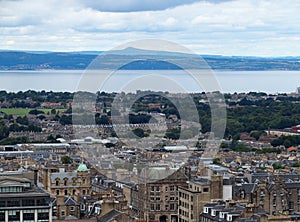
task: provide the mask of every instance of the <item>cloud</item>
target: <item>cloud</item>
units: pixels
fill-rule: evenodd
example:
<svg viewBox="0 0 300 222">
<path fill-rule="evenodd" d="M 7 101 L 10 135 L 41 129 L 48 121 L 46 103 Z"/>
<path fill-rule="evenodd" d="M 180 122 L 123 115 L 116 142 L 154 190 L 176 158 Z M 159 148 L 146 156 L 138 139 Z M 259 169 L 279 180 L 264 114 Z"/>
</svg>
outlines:
<svg viewBox="0 0 300 222">
<path fill-rule="evenodd" d="M 223 1 L 219 0 L 203 1 L 179 1 L 183 4 L 176 0 L 154 1 L 150 9 L 150 0 L 145 0 L 137 6 L 137 0 L 127 0 L 121 1 L 123 5 L 118 4 L 119 9 L 109 10 L 114 4 L 107 0 L 97 1 L 69 0 L 62 1 L 56 0 L 43 1 L 39 0 L 21 0 L 19 1 L 0 1 L 0 34 L 2 38 L 0 42 L 0 49 L 16 49 L 69 51 L 84 50 L 106 50 L 125 42 L 146 38 L 150 38 L 170 40 L 184 45 L 201 54 L 252 55 L 299 55 L 300 49 L 300 26 L 300 18 L 299 14 L 300 2 L 291 0 L 282 1 L 278 0 L 268 0 L 264 1 L 250 0 Z M 102 8 L 97 4 L 92 2 L 102 2 Z"/>
<path fill-rule="evenodd" d="M 84 5 L 100 11 L 117 12 L 123 12 L 144 11 L 151 11 L 164 10 L 169 8 L 173 8 L 182 5 L 186 5 L 197 2 L 204 1 L 202 0 L 148 0 L 126 0 L 118 1 L 118 3 L 114 2 L 116 1 L 106 0 L 97 1 L 91 0 L 83 0 L 80 2 Z M 208 0 L 211 2 L 218 3 L 220 2 L 224 2 L 224 0 Z"/>
</svg>

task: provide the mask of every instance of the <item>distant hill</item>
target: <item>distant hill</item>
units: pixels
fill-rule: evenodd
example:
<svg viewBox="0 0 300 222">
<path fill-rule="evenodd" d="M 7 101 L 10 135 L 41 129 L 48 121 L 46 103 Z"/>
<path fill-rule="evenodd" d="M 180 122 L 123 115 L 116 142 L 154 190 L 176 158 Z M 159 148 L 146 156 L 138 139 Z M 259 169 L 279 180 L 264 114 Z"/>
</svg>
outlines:
<svg viewBox="0 0 300 222">
<path fill-rule="evenodd" d="M 52 69 L 64 69 L 77 70 L 86 69 L 89 65 L 97 56 L 102 54 L 103 52 L 92 51 L 74 52 L 62 52 L 32 51 L 4 51 L 0 51 L 0 70 L 29 70 Z M 198 55 L 187 54 L 175 52 L 171 52 L 144 50 L 133 48 L 127 48 L 123 50 L 110 51 L 105 57 L 101 58 L 101 68 L 108 69 L 115 67 L 115 65 L 120 65 L 124 69 L 136 70 L 149 69 L 179 69 L 181 68 L 171 63 L 181 60 L 187 67 L 192 68 L 198 67 L 199 59 Z M 213 70 L 251 70 L 255 71 L 262 70 L 300 70 L 300 57 L 272 57 L 268 58 L 264 57 L 222 56 L 218 55 L 203 55 L 202 57 Z M 126 65 L 122 66 L 127 60 L 139 58 L 138 60 Z M 161 61 L 167 58 L 169 62 Z M 151 59 L 149 59 L 149 55 L 151 55 Z"/>
</svg>

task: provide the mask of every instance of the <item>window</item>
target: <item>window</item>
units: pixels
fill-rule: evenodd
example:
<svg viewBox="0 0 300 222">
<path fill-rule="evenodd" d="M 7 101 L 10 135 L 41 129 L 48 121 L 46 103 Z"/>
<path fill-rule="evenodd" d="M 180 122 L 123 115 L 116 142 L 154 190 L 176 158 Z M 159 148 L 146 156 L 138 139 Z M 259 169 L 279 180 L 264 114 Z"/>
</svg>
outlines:
<svg viewBox="0 0 300 222">
<path fill-rule="evenodd" d="M 209 188 L 203 188 L 203 192 L 209 192 Z"/>
<path fill-rule="evenodd" d="M 19 207 L 20 205 L 20 200 L 14 200 L 12 199 L 7 201 L 7 206 L 10 207 Z"/>
<path fill-rule="evenodd" d="M 34 206 L 35 205 L 35 201 L 32 199 L 23 199 L 22 202 L 22 206 Z"/>
<path fill-rule="evenodd" d="M 173 197 L 172 195 L 170 198 L 170 201 L 174 201 L 175 199 L 174 195 Z"/>
<path fill-rule="evenodd" d="M 150 206 L 150 210 L 153 211 L 154 211 L 154 204 L 151 204 Z"/>
<path fill-rule="evenodd" d="M 67 186 L 68 179 L 64 179 L 64 186 Z"/>
<path fill-rule="evenodd" d="M 73 193 L 74 196 L 76 194 L 76 190 L 74 188 Z"/>
<path fill-rule="evenodd" d="M 44 220 L 48 221 L 49 219 L 49 210 L 47 209 L 38 209 L 38 221 L 46 221 Z"/>
<path fill-rule="evenodd" d="M 56 186 L 59 186 L 59 179 L 56 179 L 55 184 L 56 182 Z"/>
<path fill-rule="evenodd" d="M 161 209 L 161 208 L 160 204 L 157 204 L 156 207 L 156 211 L 160 211 Z"/>
<path fill-rule="evenodd" d="M 155 192 L 153 191 L 155 191 L 155 187 L 153 186 L 151 186 L 151 191 Z"/>
<path fill-rule="evenodd" d="M 56 195 L 59 195 L 59 190 L 56 190 Z"/>
<path fill-rule="evenodd" d="M 86 190 L 82 190 L 82 194 L 85 195 L 86 195 Z"/>
<path fill-rule="evenodd" d="M 0 207 L 5 207 L 6 203 L 6 201 L 4 200 L 0 200 Z"/>
<path fill-rule="evenodd" d="M 68 191 L 66 190 L 64 190 L 64 195 L 68 195 Z"/>
<path fill-rule="evenodd" d="M 160 187 L 158 185 L 156 188 L 156 192 L 160 192 Z"/>
<path fill-rule="evenodd" d="M 70 211 L 75 211 L 75 207 L 73 206 L 71 206 L 70 209 Z"/>
<path fill-rule="evenodd" d="M 8 221 L 20 221 L 20 211 L 18 210 L 9 210 L 8 213 Z"/>
<path fill-rule="evenodd" d="M 84 185 L 86 182 L 86 180 L 84 179 L 82 181 Z"/>
<path fill-rule="evenodd" d="M 65 211 L 63 209 L 61 212 L 61 216 L 65 216 Z"/>
<path fill-rule="evenodd" d="M 173 211 L 175 210 L 175 204 L 170 204 L 170 210 Z"/>
<path fill-rule="evenodd" d="M 176 188 L 172 185 L 171 187 L 170 185 L 170 191 L 174 191 L 175 189 Z"/>
<path fill-rule="evenodd" d="M 5 221 L 5 211 L 3 210 L 4 211 L 0 211 L 0 221 Z"/>
<path fill-rule="evenodd" d="M 293 201 L 289 201 L 289 210 L 293 210 L 294 208 L 294 202 Z"/>
<path fill-rule="evenodd" d="M 245 191 L 243 189 L 240 194 L 240 197 L 243 199 L 245 199 Z"/>
<path fill-rule="evenodd" d="M 45 199 L 37 199 L 36 204 L 38 206 L 49 205 L 49 200 Z"/>
<path fill-rule="evenodd" d="M 168 187 L 165 187 L 165 191 L 168 192 Z"/>
</svg>

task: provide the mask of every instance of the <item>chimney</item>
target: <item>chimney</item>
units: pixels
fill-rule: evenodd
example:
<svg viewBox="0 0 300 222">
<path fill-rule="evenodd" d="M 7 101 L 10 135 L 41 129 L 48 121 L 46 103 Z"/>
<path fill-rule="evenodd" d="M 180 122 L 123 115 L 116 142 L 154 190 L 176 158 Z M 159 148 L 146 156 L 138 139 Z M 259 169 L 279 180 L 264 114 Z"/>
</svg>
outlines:
<svg viewBox="0 0 300 222">
<path fill-rule="evenodd" d="M 36 169 L 34 169 L 34 185 L 37 186 L 38 182 L 38 170 Z"/>
</svg>

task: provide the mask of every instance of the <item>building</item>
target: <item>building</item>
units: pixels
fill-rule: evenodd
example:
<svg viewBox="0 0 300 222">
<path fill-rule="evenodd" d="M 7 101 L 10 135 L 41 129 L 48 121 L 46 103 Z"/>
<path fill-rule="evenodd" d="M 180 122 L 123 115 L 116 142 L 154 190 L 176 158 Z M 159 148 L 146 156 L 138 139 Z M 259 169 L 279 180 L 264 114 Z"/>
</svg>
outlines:
<svg viewBox="0 0 300 222">
<path fill-rule="evenodd" d="M 252 175 L 254 180 L 253 182 L 240 184 L 236 184 L 233 191 L 234 195 L 234 199 L 248 203 L 254 204 L 255 206 L 260 207 L 270 215 L 276 216 L 283 215 L 289 215 L 294 214 L 300 212 L 300 184 L 299 179 L 300 175 L 296 174 L 292 174 L 288 175 L 265 175 L 263 178 L 259 175 Z"/>
<path fill-rule="evenodd" d="M 90 172 L 85 164 L 80 164 L 76 170 L 68 172 L 63 168 L 58 169 L 54 168 L 43 168 L 42 171 L 41 179 L 45 189 L 49 191 L 56 199 L 53 203 L 54 207 L 53 211 L 55 216 L 60 220 L 62 220 L 69 216 L 72 216 L 76 218 L 81 218 L 86 210 L 85 202 L 81 200 L 86 200 L 90 195 L 91 191 Z"/>
<path fill-rule="evenodd" d="M 188 186 L 179 187 L 178 192 L 179 200 L 178 205 L 179 203 L 179 208 L 178 212 L 179 218 L 179 222 L 199 222 L 199 216 L 203 209 L 203 206 L 208 203 L 212 200 L 217 200 L 215 199 L 223 200 L 223 177 L 219 175 L 212 175 L 211 178 L 207 177 L 198 177 L 188 182 Z"/>
<path fill-rule="evenodd" d="M 10 176 L 0 176 L 0 221 L 9 222 L 15 221 L 22 222 L 52 222 L 52 208 L 50 199 L 50 195 L 37 187 L 37 174 L 35 177 L 34 183 L 27 178 L 23 178 Z"/>
<path fill-rule="evenodd" d="M 181 169 L 179 170 L 156 167 L 147 170 L 146 174 L 149 180 L 151 178 L 150 182 L 138 184 L 138 188 L 137 193 L 132 195 L 132 203 L 138 203 L 138 206 L 132 206 L 133 208 L 138 209 L 138 217 L 146 221 L 171 222 L 178 222 L 178 188 L 187 186 L 186 182 L 188 179 Z"/>
</svg>

